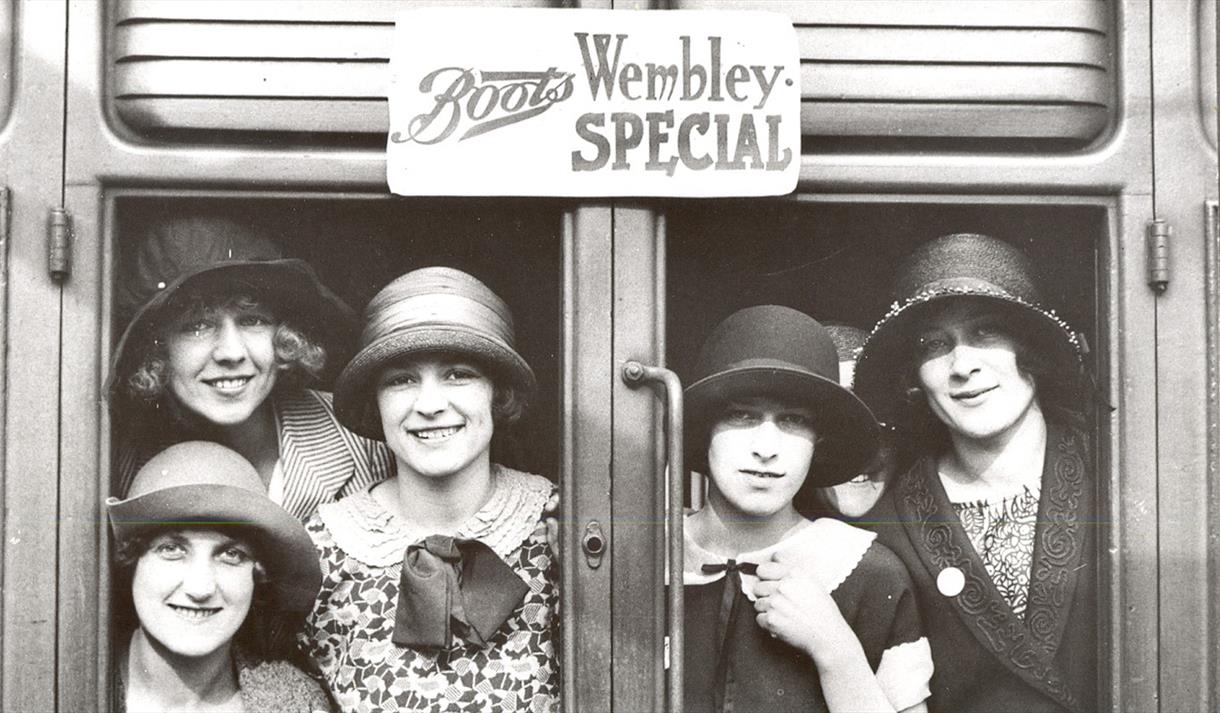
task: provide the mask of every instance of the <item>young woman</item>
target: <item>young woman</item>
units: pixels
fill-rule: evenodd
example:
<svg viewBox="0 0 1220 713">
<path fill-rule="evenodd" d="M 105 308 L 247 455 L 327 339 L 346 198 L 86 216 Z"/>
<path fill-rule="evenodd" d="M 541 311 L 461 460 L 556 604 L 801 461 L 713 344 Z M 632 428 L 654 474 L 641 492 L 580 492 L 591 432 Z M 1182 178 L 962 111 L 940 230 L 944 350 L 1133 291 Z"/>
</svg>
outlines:
<svg viewBox="0 0 1220 713">
<path fill-rule="evenodd" d="M 374 297 L 367 308 L 361 350 L 344 369 L 336 385 L 336 409 L 341 422 L 362 436 L 385 441 L 396 459 L 397 476 L 336 503 L 323 505 L 306 525 L 322 557 L 323 584 L 303 637 L 343 711 L 557 710 L 560 676 L 555 647 L 556 570 L 542 513 L 555 488 L 548 480 L 490 462 L 493 435 L 518 420 L 535 389 L 534 373 L 515 349 L 512 316 L 504 302 L 474 277 L 454 269 L 433 267 L 412 271 L 392 282 Z"/>
<path fill-rule="evenodd" d="M 220 217 L 178 217 L 157 224 L 146 233 L 117 287 L 119 310 L 130 318 L 115 353 L 110 389 L 119 437 L 117 490 L 123 493 L 140 466 L 163 447 L 185 440 L 213 440 L 238 451 L 255 466 L 271 498 L 303 521 L 322 502 L 329 502 L 391 475 L 393 462 L 383 446 L 354 435 L 337 425 L 328 393 L 304 388 L 323 374 L 328 360 L 350 353 L 355 318 L 350 309 L 321 283 L 305 261 L 284 258 L 274 244 L 248 227 Z"/>
<path fill-rule="evenodd" d="M 838 359 L 829 333 L 813 319 L 786 307 L 768 305 L 744 309 L 728 317 L 710 335 L 701 352 L 694 380 L 686 390 L 686 435 L 691 465 L 711 478 L 705 507 L 687 517 L 685 531 L 685 704 L 691 711 L 863 711 L 924 710 L 932 658 L 922 633 L 908 574 L 900 561 L 868 532 L 831 518 L 805 519 L 817 488 L 837 484 L 857 474 L 876 454 L 878 427 L 867 407 L 838 383 Z"/>
<path fill-rule="evenodd" d="M 906 474 L 891 486 L 870 516 L 881 539 L 905 561 L 913 575 L 936 664 L 930 704 L 933 711 L 1093 711 L 1096 698 L 1096 580 L 1094 488 L 1082 420 L 1081 355 L 1075 333 L 1042 303 L 1028 259 L 1011 245 L 990 236 L 956 233 L 923 245 L 900 271 L 895 306 L 876 326 L 857 363 L 856 390 L 883 420 L 895 425 L 923 455 Z"/>
<path fill-rule="evenodd" d="M 278 711 L 302 713 L 331 710 L 328 699 L 320 685 L 281 656 L 288 652 L 276 648 L 273 621 L 287 627 L 298 625 L 314 599 L 320 578 L 315 554 L 302 524 L 266 497 L 261 480 L 250 464 L 234 451 L 212 442 L 185 442 L 155 455 L 135 476 L 127 499 L 109 498 L 107 506 L 116 541 L 116 562 L 120 586 L 120 609 L 131 609 L 137 619 L 118 656 L 112 698 L 116 711 Z"/>
</svg>

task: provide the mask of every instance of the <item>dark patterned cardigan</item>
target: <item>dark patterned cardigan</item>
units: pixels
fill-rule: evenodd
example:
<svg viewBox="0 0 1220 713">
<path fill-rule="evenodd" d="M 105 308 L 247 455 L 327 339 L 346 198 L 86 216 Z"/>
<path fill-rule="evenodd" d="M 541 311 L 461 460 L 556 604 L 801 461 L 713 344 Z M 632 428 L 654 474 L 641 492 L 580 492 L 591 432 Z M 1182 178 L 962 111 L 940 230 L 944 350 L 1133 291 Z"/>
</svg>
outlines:
<svg viewBox="0 0 1220 713">
<path fill-rule="evenodd" d="M 934 457 L 924 457 L 892 485 L 866 519 L 881 541 L 903 559 L 914 581 L 921 617 L 931 644 L 935 668 L 931 684 L 930 710 L 957 713 L 1056 712 L 1086 713 L 1096 709 L 1098 560 L 1095 481 L 1089 462 L 1087 441 L 1082 432 L 1048 423 L 1048 435 L 1031 572 L 1028 605 L 1024 616 L 1015 615 L 995 586 L 967 536 L 940 483 Z M 951 596 L 938 590 L 937 577 L 946 568 L 958 568 L 965 579 L 961 592 Z"/>
</svg>

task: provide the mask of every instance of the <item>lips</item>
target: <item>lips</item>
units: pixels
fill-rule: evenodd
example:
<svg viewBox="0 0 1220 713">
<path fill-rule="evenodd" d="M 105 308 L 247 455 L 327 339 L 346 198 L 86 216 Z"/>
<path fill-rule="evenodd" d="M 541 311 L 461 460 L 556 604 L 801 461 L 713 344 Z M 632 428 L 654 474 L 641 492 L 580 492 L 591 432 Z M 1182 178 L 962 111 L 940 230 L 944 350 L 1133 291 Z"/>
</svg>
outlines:
<svg viewBox="0 0 1220 713">
<path fill-rule="evenodd" d="M 169 604 L 169 607 L 177 616 L 190 622 L 199 622 L 207 619 L 220 612 L 222 608 L 216 607 L 192 607 Z"/>
<path fill-rule="evenodd" d="M 223 392 L 234 392 L 239 391 L 247 385 L 251 381 L 253 377 L 249 376 L 229 376 L 209 379 L 203 379 L 203 382 L 214 388 Z"/>
<path fill-rule="evenodd" d="M 956 392 L 950 395 L 954 400 L 961 401 L 967 401 L 983 395 L 997 388 L 996 386 L 990 386 L 986 387 L 978 388 Z"/>
<path fill-rule="evenodd" d="M 778 472 L 743 469 L 740 472 L 756 477 L 770 479 L 774 479 L 783 477 L 783 474 Z"/>
<path fill-rule="evenodd" d="M 465 426 L 461 425 L 447 426 L 418 429 L 408 429 L 411 434 L 420 440 L 429 441 L 438 441 L 446 439 L 458 433 Z"/>
</svg>

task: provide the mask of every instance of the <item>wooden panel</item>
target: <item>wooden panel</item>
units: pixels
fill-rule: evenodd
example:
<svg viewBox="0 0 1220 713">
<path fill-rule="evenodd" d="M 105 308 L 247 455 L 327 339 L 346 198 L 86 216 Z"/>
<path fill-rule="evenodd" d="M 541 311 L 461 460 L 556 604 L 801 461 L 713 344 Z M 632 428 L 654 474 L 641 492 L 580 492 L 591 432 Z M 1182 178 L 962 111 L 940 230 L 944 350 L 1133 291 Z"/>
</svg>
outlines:
<svg viewBox="0 0 1220 713">
<path fill-rule="evenodd" d="M 1066 139 L 1080 146 L 1102 135 L 1111 118 L 1113 83 L 1110 77 L 1110 22 L 1105 4 L 1099 0 L 1048 2 L 1041 0 L 939 0 L 912 2 L 905 0 L 794 0 L 779 2 L 760 0 L 677 0 L 675 7 L 706 9 L 750 9 L 786 12 L 796 27 L 801 58 L 802 132 L 808 136 L 993 139 Z"/>
<path fill-rule="evenodd" d="M 3 511 L 0 515 L 3 587 L 0 598 L 0 711 L 54 711 L 57 707 L 57 640 L 59 480 L 60 305 L 62 290 L 48 275 L 46 229 L 50 209 L 60 204 L 63 186 L 62 163 L 67 3 L 50 0 L 22 3 L 14 31 L 13 105 L 0 142 L 0 184 L 7 184 L 11 197 L 10 231 L 3 242 L 9 262 L 2 287 L 8 297 L 3 319 L 5 355 L 3 421 L 0 461 L 3 465 Z M 82 687 L 96 687 L 92 666 L 83 675 Z"/>
<path fill-rule="evenodd" d="M 118 3 L 113 31 L 110 98 L 117 116 L 134 131 L 203 129 L 248 132 L 314 132 L 384 134 L 388 127 L 387 95 L 389 79 L 388 65 L 396 14 L 406 6 L 402 3 L 339 0 L 211 2 L 175 0 L 128 0 Z M 561 5 L 564 0 L 470 0 L 458 2 L 413 2 L 410 7 L 432 5 L 482 7 L 545 7 Z"/>
<path fill-rule="evenodd" d="M 12 105 L 14 48 L 13 44 L 14 34 L 14 23 L 13 0 L 0 0 L 0 127 L 8 117 Z"/>
</svg>

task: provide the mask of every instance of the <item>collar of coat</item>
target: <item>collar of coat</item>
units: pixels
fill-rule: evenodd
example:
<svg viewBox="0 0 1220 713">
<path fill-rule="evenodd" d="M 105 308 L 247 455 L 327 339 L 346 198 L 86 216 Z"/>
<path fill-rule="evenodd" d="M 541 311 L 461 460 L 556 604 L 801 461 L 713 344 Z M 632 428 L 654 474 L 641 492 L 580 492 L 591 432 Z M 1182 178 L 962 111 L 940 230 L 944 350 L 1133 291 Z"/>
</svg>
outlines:
<svg viewBox="0 0 1220 713">
<path fill-rule="evenodd" d="M 935 458 L 925 458 L 896 484 L 896 509 L 915 549 L 933 579 L 950 566 L 963 572 L 965 582 L 962 591 L 950 600 L 958 617 L 983 648 L 1000 660 L 1012 673 L 1074 712 L 1081 709 L 1066 677 L 1054 661 L 1069 616 L 1080 567 L 1087 565 L 1083 517 L 1092 511 L 1091 479 L 1086 472 L 1086 445 L 1082 434 L 1049 423 L 1030 580 L 1030 591 L 1024 619 L 1014 613 L 989 576 L 981 559 L 973 547 L 938 478 Z"/>
</svg>

